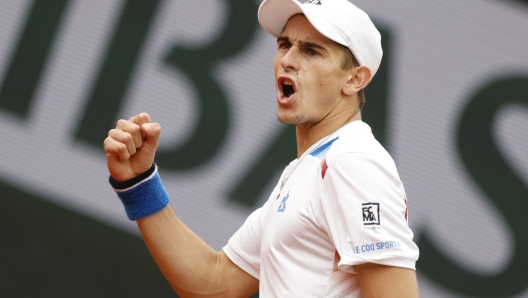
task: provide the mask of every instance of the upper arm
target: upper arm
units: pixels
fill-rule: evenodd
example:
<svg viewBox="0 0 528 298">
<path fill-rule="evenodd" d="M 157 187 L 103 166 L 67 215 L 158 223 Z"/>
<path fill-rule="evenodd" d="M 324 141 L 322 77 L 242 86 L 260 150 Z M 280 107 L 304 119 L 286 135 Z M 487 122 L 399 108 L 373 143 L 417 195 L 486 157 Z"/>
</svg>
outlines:
<svg viewBox="0 0 528 298">
<path fill-rule="evenodd" d="M 376 297 L 407 298 L 412 298 L 419 297 L 418 288 L 415 271 L 411 269 L 381 265 L 372 263 L 368 263 L 354 266 L 356 272 L 359 280 L 360 286 L 366 298 Z"/>
<path fill-rule="evenodd" d="M 138 220 L 137 222 L 144 239 L 153 257 L 167 280 L 180 297 L 247 297 L 258 289 L 258 280 L 235 265 L 222 251 L 216 252 L 179 220 L 169 205 L 161 211 Z"/>
<path fill-rule="evenodd" d="M 243 270 L 230 260 L 224 252 L 220 250 L 219 257 L 219 264 L 221 268 L 222 281 L 226 289 L 229 289 L 228 292 L 221 296 L 225 297 L 248 297 L 258 291 L 259 287 L 259 280 L 249 274 Z"/>
<path fill-rule="evenodd" d="M 224 246 L 223 253 L 230 261 L 256 279 L 260 279 L 261 248 L 262 228 L 264 224 L 264 217 L 268 209 L 269 204 L 267 201 L 264 206 L 256 210 L 248 217 L 244 223 L 229 240 L 227 245 Z"/>
<path fill-rule="evenodd" d="M 348 153 L 337 157 L 328 165 L 328 169 L 324 178 L 319 196 L 320 201 L 319 222 L 326 231 L 334 244 L 341 257 L 339 269 L 354 273 L 354 266 L 366 263 L 374 263 L 382 265 L 413 269 L 419 253 L 416 244 L 412 241 L 413 235 L 407 224 L 405 193 L 396 171 L 378 157 L 365 154 Z"/>
<path fill-rule="evenodd" d="M 236 265 L 227 257 L 223 251 L 219 251 L 217 255 L 216 262 L 214 270 L 209 270 L 216 272 L 216 278 L 212 278 L 215 282 L 211 284 L 205 280 L 210 278 L 204 276 L 205 278 L 203 282 L 197 281 L 195 285 L 202 288 L 200 290 L 183 288 L 171 282 L 171 284 L 180 297 L 185 298 L 202 297 L 216 297 L 220 298 L 229 297 L 248 297 L 257 292 L 259 288 L 259 281 Z"/>
<path fill-rule="evenodd" d="M 261 256 L 260 251 L 261 236 L 263 220 L 263 216 L 266 212 L 268 204 L 267 202 L 264 206 L 256 210 L 247 218 L 245 222 L 239 229 L 230 239 L 228 243 L 219 254 L 218 263 L 222 278 L 222 283 L 230 293 L 224 297 L 247 297 L 255 293 L 259 289 L 260 266 L 260 260 Z"/>
</svg>

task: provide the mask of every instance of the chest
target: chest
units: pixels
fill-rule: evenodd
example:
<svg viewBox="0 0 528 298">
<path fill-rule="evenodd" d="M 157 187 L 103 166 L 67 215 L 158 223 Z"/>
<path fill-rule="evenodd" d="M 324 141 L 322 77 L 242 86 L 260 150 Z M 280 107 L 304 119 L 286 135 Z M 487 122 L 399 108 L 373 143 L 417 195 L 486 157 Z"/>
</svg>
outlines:
<svg viewBox="0 0 528 298">
<path fill-rule="evenodd" d="M 319 250 L 321 245 L 328 246 L 328 237 L 326 233 L 320 226 L 318 222 L 319 204 L 318 197 L 319 191 L 322 181 L 320 174 L 320 163 L 318 159 L 304 160 L 290 175 L 282 188 L 277 190 L 271 197 L 270 207 L 266 215 L 261 245 L 261 250 L 264 254 L 272 252 L 281 252 L 290 251 L 290 249 Z"/>
</svg>

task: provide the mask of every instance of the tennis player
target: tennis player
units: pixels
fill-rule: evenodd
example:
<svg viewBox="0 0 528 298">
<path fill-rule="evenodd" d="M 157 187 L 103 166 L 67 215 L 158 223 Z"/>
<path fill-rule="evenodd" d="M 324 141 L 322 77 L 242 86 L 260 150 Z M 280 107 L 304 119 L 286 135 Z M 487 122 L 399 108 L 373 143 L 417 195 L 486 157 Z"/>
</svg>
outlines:
<svg viewBox="0 0 528 298">
<path fill-rule="evenodd" d="M 169 198 L 162 185 L 154 160 L 162 128 L 145 113 L 118 122 L 104 143 L 111 183 L 124 204 L 128 217 L 137 222 L 143 237 L 155 260 L 174 290 L 182 297 L 247 297 L 259 290 L 262 297 L 419 297 L 415 268 L 419 253 L 409 226 L 406 195 L 392 158 L 373 136 L 370 127 L 360 119 L 364 100 L 363 91 L 378 70 L 382 57 L 380 34 L 366 14 L 347 0 L 312 0 L 302 4 L 293 0 L 265 0 L 260 6 L 258 15 L 261 26 L 277 39 L 277 50 L 274 62 L 277 94 L 277 112 L 280 122 L 296 125 L 298 157 L 287 166 L 266 203 L 251 214 L 243 225 L 231 238 L 223 250 L 216 252 L 181 222 L 168 204 Z"/>
</svg>

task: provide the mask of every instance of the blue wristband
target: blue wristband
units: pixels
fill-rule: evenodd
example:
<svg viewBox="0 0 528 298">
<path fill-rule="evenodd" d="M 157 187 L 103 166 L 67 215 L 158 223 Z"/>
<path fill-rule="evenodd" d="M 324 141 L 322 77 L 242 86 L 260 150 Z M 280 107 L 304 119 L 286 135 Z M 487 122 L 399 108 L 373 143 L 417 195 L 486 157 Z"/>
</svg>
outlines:
<svg viewBox="0 0 528 298">
<path fill-rule="evenodd" d="M 136 220 L 155 213 L 165 208 L 169 202 L 169 197 L 162 184 L 161 180 L 156 167 L 154 164 L 151 169 L 140 176 L 147 176 L 131 186 L 126 188 L 122 187 L 132 181 L 136 182 L 138 179 L 134 179 L 120 183 L 114 180 L 113 177 L 110 177 L 110 183 L 123 203 L 127 215 L 130 220 Z"/>
</svg>

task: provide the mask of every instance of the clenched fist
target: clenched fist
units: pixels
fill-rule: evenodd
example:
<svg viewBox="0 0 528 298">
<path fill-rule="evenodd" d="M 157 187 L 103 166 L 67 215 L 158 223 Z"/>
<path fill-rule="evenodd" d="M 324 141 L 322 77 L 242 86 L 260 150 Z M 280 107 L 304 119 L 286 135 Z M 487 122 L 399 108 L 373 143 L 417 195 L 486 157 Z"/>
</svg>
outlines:
<svg viewBox="0 0 528 298">
<path fill-rule="evenodd" d="M 107 137 L 104 142 L 104 147 L 106 155 L 108 168 L 111 175 L 116 181 L 120 182 L 128 180 L 149 170 L 153 163 L 156 151 L 158 147 L 161 130 L 161 126 L 156 123 L 150 123 L 150 116 L 144 112 L 127 120 L 119 120 L 115 129 L 110 130 Z"/>
</svg>

